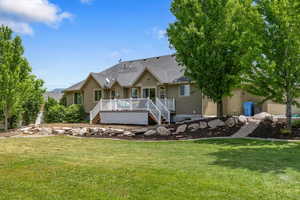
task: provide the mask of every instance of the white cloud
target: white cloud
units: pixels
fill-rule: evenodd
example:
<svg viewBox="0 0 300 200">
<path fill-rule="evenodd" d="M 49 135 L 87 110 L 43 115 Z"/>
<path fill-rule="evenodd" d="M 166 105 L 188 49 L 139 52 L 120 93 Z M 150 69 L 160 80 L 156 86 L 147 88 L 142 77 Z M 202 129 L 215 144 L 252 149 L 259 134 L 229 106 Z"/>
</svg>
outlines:
<svg viewBox="0 0 300 200">
<path fill-rule="evenodd" d="M 80 0 L 81 3 L 86 4 L 90 4 L 93 0 Z"/>
<path fill-rule="evenodd" d="M 73 16 L 67 12 L 62 12 L 58 6 L 49 2 L 49 0 L 0 0 L 0 22 L 5 25 L 10 26 L 14 31 L 22 33 L 29 34 L 33 33 L 33 31 L 29 24 L 32 22 L 44 23 L 45 24 L 54 27 L 58 26 L 61 21 L 65 19 L 69 19 Z"/>
<path fill-rule="evenodd" d="M 150 34 L 157 39 L 161 40 L 162 39 L 166 38 L 166 34 L 167 34 L 166 30 L 162 29 L 157 28 L 159 27 L 155 27 L 151 30 Z"/>
<path fill-rule="evenodd" d="M 33 29 L 31 28 L 29 24 L 21 22 L 17 22 L 9 19 L 0 18 L 0 24 L 6 25 L 7 26 L 14 30 L 16 32 L 28 35 L 33 35 L 34 33 Z"/>
</svg>

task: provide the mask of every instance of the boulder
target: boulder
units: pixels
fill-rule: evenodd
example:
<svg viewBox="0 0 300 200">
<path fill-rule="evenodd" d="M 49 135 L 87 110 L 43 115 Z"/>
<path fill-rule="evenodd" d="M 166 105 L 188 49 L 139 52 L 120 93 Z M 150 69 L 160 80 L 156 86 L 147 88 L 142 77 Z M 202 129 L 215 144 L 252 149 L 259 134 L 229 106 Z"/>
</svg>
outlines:
<svg viewBox="0 0 300 200">
<path fill-rule="evenodd" d="M 177 128 L 176 133 L 182 133 L 186 131 L 187 127 L 187 126 L 188 125 L 184 124 L 182 125 L 181 125 Z"/>
<path fill-rule="evenodd" d="M 208 126 L 211 128 L 215 128 L 223 126 L 225 126 L 225 124 L 222 120 L 218 119 L 214 119 L 216 120 L 212 120 L 208 122 Z"/>
<path fill-rule="evenodd" d="M 34 135 L 34 132 L 30 130 L 26 130 L 21 132 L 24 134 L 29 135 Z"/>
<path fill-rule="evenodd" d="M 79 136 L 81 131 L 81 129 L 80 128 L 76 128 L 71 130 L 71 135 L 75 136 Z"/>
<path fill-rule="evenodd" d="M 188 129 L 192 131 L 192 132 L 196 131 L 200 129 L 200 125 L 197 123 L 192 123 L 194 124 L 190 124 L 188 127 Z"/>
<path fill-rule="evenodd" d="M 98 135 L 99 131 L 100 132 L 99 128 L 91 128 L 90 131 L 90 135 Z"/>
<path fill-rule="evenodd" d="M 207 122 L 203 121 L 199 121 L 201 122 L 199 123 L 200 129 L 204 129 L 208 127 Z"/>
<path fill-rule="evenodd" d="M 258 120 L 263 120 L 268 119 L 273 120 L 272 115 L 266 112 L 262 112 L 262 113 L 257 114 L 253 116 L 253 119 Z"/>
<path fill-rule="evenodd" d="M 32 127 L 24 127 L 26 128 L 21 128 L 20 131 L 22 132 L 31 131 L 32 129 Z"/>
<path fill-rule="evenodd" d="M 156 135 L 157 132 L 154 130 L 149 130 L 143 134 L 146 136 L 151 136 Z"/>
<path fill-rule="evenodd" d="M 64 135 L 66 131 L 64 130 L 59 130 L 55 129 L 57 130 L 53 130 L 53 134 L 58 135 Z"/>
<path fill-rule="evenodd" d="M 126 131 L 122 134 L 125 136 L 132 137 L 136 135 L 130 131 Z"/>
<path fill-rule="evenodd" d="M 142 134 L 148 131 L 148 128 L 141 128 L 139 129 L 134 129 L 132 132 L 136 134 Z"/>
<path fill-rule="evenodd" d="M 235 126 L 236 124 L 235 119 L 234 118 L 230 118 L 225 121 L 226 126 L 230 127 L 230 128 Z"/>
<path fill-rule="evenodd" d="M 85 136 L 89 134 L 89 129 L 87 128 L 81 128 L 79 132 L 79 136 Z"/>
<path fill-rule="evenodd" d="M 244 124 L 247 123 L 247 117 L 243 115 L 240 115 L 238 118 L 238 120 L 239 122 Z"/>
<path fill-rule="evenodd" d="M 51 128 L 41 128 L 39 132 L 40 135 L 51 135 L 53 132 Z"/>
<path fill-rule="evenodd" d="M 157 133 L 162 136 L 168 136 L 172 133 L 165 127 L 161 126 L 157 128 Z"/>
</svg>

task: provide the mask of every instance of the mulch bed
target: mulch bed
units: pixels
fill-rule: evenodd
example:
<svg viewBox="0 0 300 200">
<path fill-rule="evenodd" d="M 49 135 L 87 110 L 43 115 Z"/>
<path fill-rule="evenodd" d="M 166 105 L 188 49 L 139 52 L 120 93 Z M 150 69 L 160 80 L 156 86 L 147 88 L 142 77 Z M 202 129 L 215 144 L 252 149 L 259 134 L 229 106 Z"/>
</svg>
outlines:
<svg viewBox="0 0 300 200">
<path fill-rule="evenodd" d="M 0 137 L 10 137 L 15 136 L 21 134 L 15 130 L 17 130 L 18 129 L 13 129 L 11 130 L 10 130 L 6 132 L 2 131 L 4 132 L 0 132 Z"/>
<path fill-rule="evenodd" d="M 283 139 L 296 140 L 300 140 L 300 128 L 293 128 L 291 133 L 286 132 L 286 123 L 284 122 L 275 123 L 269 120 L 264 120 L 266 121 L 261 122 L 257 129 L 251 134 L 250 133 L 249 137 L 266 138 Z"/>
<path fill-rule="evenodd" d="M 137 134 L 133 137 L 117 136 L 110 137 L 106 136 L 91 136 L 89 137 L 104 138 L 115 138 L 119 139 L 138 140 L 179 140 L 196 139 L 200 138 L 221 137 L 228 137 L 232 135 L 238 131 L 241 128 L 242 124 L 236 124 L 235 126 L 230 128 L 226 126 L 222 127 L 218 127 L 214 129 L 211 128 L 199 129 L 198 130 L 193 132 L 187 129 L 184 133 L 181 133 L 176 135 L 164 136 L 157 135 L 149 136 L 144 136 L 143 132 L 142 134 Z M 172 125 L 167 125 L 166 128 L 170 129 L 174 129 L 173 130 L 174 133 L 178 127 L 183 124 L 170 124 Z M 198 123 L 201 121 L 205 121 L 207 122 L 213 119 L 207 119 L 205 120 L 201 120 L 190 122 L 185 124 L 189 125 L 194 123 Z M 224 117 L 223 121 L 227 121 Z"/>
</svg>

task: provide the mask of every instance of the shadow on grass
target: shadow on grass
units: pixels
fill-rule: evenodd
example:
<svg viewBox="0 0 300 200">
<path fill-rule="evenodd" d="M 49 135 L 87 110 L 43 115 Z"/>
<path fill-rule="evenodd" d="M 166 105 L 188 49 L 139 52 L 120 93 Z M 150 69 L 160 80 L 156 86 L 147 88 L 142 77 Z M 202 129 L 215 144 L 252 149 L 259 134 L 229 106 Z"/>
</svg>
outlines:
<svg viewBox="0 0 300 200">
<path fill-rule="evenodd" d="M 215 161 L 210 164 L 222 166 L 234 169 L 247 169 L 253 171 L 257 171 L 263 173 L 269 172 L 280 173 L 284 173 L 286 169 L 290 168 L 294 170 L 300 171 L 300 143 L 273 142 L 255 140 L 237 139 L 230 140 L 211 140 L 195 141 L 195 143 L 217 145 L 216 147 L 217 151 L 208 154 L 215 157 Z"/>
</svg>

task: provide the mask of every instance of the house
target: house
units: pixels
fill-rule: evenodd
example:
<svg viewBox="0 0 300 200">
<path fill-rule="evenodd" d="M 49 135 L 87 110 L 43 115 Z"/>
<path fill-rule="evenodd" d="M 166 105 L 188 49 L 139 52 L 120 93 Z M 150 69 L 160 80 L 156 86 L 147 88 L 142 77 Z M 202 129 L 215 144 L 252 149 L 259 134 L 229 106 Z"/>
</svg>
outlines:
<svg viewBox="0 0 300 200">
<path fill-rule="evenodd" d="M 134 124 L 148 124 L 151 120 L 157 123 L 168 122 L 189 117 L 208 115 L 216 115 L 217 105 L 202 95 L 201 91 L 197 89 L 196 85 L 184 76 L 183 68 L 177 63 L 174 55 L 163 56 L 129 61 L 120 62 L 114 66 L 100 73 L 90 73 L 86 79 L 66 89 L 64 93 L 67 101 L 67 105 L 76 104 L 83 104 L 86 112 L 90 114 L 90 118 L 91 122 L 98 123 Z M 224 110 L 226 114 L 233 114 L 238 115 L 243 112 L 243 103 L 247 101 L 260 102 L 262 98 L 251 95 L 244 91 L 238 89 L 233 92 L 233 96 L 224 99 Z M 283 105 L 273 103 L 268 101 L 261 105 L 260 110 L 274 114 L 283 114 L 285 110 Z"/>
</svg>

